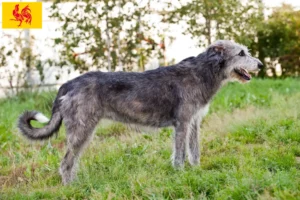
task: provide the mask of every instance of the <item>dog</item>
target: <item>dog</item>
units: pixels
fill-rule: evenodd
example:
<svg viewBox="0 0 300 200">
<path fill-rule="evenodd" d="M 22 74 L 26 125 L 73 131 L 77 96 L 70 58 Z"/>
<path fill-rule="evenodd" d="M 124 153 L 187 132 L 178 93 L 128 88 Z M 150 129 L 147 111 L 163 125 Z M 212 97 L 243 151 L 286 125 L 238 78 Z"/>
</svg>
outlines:
<svg viewBox="0 0 300 200">
<path fill-rule="evenodd" d="M 155 127 L 174 127 L 175 132 L 174 137 L 173 164 L 174 168 L 183 168 L 187 151 L 189 161 L 191 165 L 200 165 L 200 155 L 198 138 L 201 120 L 208 111 L 209 103 L 220 88 L 229 81 L 248 82 L 251 78 L 250 72 L 257 71 L 264 66 L 261 61 L 251 56 L 246 47 L 229 40 L 219 40 L 212 44 L 202 53 L 195 57 L 190 57 L 174 65 L 166 67 L 160 67 L 156 69 L 143 72 L 88 72 L 62 85 L 53 104 L 52 115 L 50 121 L 42 114 L 36 111 L 26 111 L 19 117 L 18 126 L 20 132 L 30 140 L 43 140 L 48 138 L 58 131 L 63 121 L 65 125 L 67 134 L 67 150 L 60 167 L 60 173 L 64 184 L 70 183 L 76 176 L 76 164 L 83 149 L 88 144 L 99 121 L 104 118 L 130 124 L 137 124 Z M 31 120 L 47 123 L 43 128 L 35 128 L 30 125 Z"/>
</svg>

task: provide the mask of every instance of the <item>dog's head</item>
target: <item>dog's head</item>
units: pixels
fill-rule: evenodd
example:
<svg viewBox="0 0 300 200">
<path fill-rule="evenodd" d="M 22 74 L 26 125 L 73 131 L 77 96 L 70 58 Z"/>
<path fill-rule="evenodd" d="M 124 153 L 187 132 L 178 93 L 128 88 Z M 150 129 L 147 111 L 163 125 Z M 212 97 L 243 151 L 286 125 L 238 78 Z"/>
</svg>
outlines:
<svg viewBox="0 0 300 200">
<path fill-rule="evenodd" d="M 252 57 L 248 51 L 247 47 L 244 46 L 231 41 L 225 40 L 219 40 L 214 43 L 207 48 L 207 53 L 208 59 L 213 60 L 219 64 L 226 80 L 232 81 L 236 80 L 243 83 L 248 81 L 252 78 L 249 72 L 253 72 L 257 71 L 263 67 L 262 62 L 256 58 Z"/>
</svg>

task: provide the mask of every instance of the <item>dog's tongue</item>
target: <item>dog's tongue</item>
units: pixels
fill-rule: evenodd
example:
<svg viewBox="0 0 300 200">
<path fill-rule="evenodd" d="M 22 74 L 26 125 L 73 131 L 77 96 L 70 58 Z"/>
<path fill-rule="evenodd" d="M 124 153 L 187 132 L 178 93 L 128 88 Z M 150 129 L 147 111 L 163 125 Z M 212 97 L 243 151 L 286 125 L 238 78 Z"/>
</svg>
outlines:
<svg viewBox="0 0 300 200">
<path fill-rule="evenodd" d="M 240 69 L 243 75 L 243 78 L 247 80 L 250 80 L 251 78 L 251 76 L 248 72 L 248 71 L 243 68 Z"/>
</svg>

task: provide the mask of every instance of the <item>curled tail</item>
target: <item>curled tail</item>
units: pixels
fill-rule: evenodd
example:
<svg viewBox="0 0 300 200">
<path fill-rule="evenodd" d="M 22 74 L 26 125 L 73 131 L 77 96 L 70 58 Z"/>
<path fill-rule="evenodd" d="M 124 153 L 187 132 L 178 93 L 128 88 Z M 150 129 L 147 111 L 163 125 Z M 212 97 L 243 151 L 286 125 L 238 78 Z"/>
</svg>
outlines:
<svg viewBox="0 0 300 200">
<path fill-rule="evenodd" d="M 59 130 L 60 127 L 62 122 L 62 117 L 59 111 L 59 106 L 57 100 L 56 100 L 53 107 L 52 112 L 52 116 L 50 120 L 41 113 L 40 113 L 36 111 L 26 111 L 19 117 L 18 126 L 19 129 L 21 133 L 29 139 L 34 140 L 41 140 L 46 139 L 50 137 Z M 30 122 L 31 120 L 35 120 L 40 122 L 42 123 L 49 122 L 42 128 L 35 128 L 31 126 Z"/>
</svg>

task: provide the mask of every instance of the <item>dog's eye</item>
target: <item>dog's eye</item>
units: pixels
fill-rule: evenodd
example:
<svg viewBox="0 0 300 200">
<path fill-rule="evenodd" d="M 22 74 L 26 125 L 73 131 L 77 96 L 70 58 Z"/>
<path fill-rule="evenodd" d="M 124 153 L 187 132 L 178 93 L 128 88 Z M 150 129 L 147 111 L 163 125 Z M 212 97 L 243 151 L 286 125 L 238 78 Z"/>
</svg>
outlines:
<svg viewBox="0 0 300 200">
<path fill-rule="evenodd" d="M 243 50 L 237 55 L 241 56 L 245 56 L 245 52 Z"/>
</svg>

